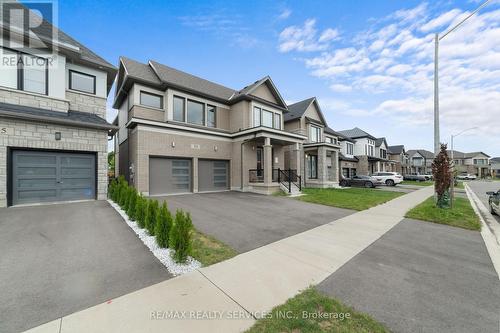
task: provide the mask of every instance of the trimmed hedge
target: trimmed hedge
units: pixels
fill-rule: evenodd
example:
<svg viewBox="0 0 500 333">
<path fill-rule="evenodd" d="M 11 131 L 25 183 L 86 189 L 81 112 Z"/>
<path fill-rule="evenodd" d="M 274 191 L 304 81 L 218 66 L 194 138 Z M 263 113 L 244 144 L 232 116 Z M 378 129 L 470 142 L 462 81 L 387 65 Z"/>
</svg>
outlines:
<svg viewBox="0 0 500 333">
<path fill-rule="evenodd" d="M 175 252 L 173 253 L 173 257 L 176 262 L 185 262 L 187 258 L 191 253 L 192 241 L 192 231 L 193 227 L 191 218 L 190 214 L 185 212 L 181 210 L 177 210 L 175 220 L 169 236 L 170 246 Z"/>
</svg>

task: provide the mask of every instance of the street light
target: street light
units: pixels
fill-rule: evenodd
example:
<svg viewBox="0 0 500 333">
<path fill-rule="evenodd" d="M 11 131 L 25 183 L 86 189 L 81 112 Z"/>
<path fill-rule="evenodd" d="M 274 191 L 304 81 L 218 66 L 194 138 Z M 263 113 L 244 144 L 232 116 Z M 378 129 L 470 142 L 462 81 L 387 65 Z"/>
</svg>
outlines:
<svg viewBox="0 0 500 333">
<path fill-rule="evenodd" d="M 454 191 L 455 175 L 455 171 L 454 152 L 454 138 L 470 130 L 476 129 L 479 127 L 472 127 L 464 130 L 458 133 L 453 135 L 452 133 L 451 138 L 451 152 L 452 170 L 452 174 L 451 193 L 451 207 L 453 207 Z"/>
<path fill-rule="evenodd" d="M 436 157 L 440 150 L 439 119 L 439 102 L 438 67 L 439 43 L 442 39 L 455 30 L 467 20 L 488 4 L 492 0 L 487 0 L 475 10 L 461 21 L 457 24 L 448 30 L 441 36 L 437 32 L 435 35 L 435 47 L 434 70 L 434 151 Z"/>
</svg>

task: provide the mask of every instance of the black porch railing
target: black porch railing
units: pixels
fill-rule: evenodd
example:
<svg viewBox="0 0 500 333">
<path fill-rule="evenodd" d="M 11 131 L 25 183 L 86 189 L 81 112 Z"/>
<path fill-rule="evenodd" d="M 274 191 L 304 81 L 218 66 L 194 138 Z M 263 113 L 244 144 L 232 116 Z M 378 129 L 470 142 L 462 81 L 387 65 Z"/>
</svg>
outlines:
<svg viewBox="0 0 500 333">
<path fill-rule="evenodd" d="M 295 185 L 301 192 L 301 176 L 298 175 L 296 170 L 289 169 L 287 170 L 278 169 L 278 182 L 281 184 L 285 186 L 289 193 L 293 192 L 292 191 L 292 184 Z"/>
<path fill-rule="evenodd" d="M 254 183 L 263 183 L 264 181 L 264 175 L 265 173 L 264 169 L 250 169 L 249 172 L 249 182 Z M 279 169 L 273 169 L 272 172 L 272 182 L 278 182 L 278 179 Z"/>
</svg>

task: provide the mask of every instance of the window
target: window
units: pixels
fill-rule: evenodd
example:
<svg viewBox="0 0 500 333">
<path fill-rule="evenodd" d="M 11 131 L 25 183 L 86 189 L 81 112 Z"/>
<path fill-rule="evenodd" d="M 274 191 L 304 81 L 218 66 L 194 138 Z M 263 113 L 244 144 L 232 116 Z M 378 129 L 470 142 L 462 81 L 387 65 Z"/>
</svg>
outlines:
<svg viewBox="0 0 500 333">
<path fill-rule="evenodd" d="M 269 127 L 273 128 L 273 113 L 269 111 L 265 110 L 262 110 L 262 126 Z"/>
<path fill-rule="evenodd" d="M 154 94 L 142 91 L 140 91 L 140 104 L 144 106 L 162 109 L 163 107 L 163 97 L 159 95 Z"/>
<path fill-rule="evenodd" d="M 274 128 L 279 129 L 281 129 L 281 115 L 277 113 L 274 116 Z"/>
<path fill-rule="evenodd" d="M 334 143 L 334 142 L 333 138 L 329 137 L 326 137 L 325 141 L 328 143 Z"/>
<path fill-rule="evenodd" d="M 204 125 L 204 104 L 190 100 L 188 100 L 187 105 L 187 122 L 192 124 L 203 125 Z"/>
<path fill-rule="evenodd" d="M 386 159 L 387 157 L 387 151 L 384 149 L 380 149 L 380 157 Z"/>
<path fill-rule="evenodd" d="M 310 126 L 310 141 L 313 142 L 320 142 L 321 138 L 321 130 L 319 127 L 311 126 Z"/>
<path fill-rule="evenodd" d="M 216 127 L 216 107 L 211 105 L 207 105 L 207 126 L 210 127 Z"/>
<path fill-rule="evenodd" d="M 2 47 L 2 60 L 5 65 L 0 76 L 0 85 L 24 91 L 47 95 L 48 93 L 48 63 L 47 59 L 8 49 Z"/>
<path fill-rule="evenodd" d="M 261 109 L 257 107 L 254 107 L 254 114 L 253 112 L 254 118 L 254 127 L 262 126 L 261 125 Z"/>
<path fill-rule="evenodd" d="M 317 155 L 308 155 L 307 158 L 307 174 L 308 178 L 315 179 L 317 178 Z"/>
<path fill-rule="evenodd" d="M 352 143 L 346 142 L 346 151 L 347 155 L 353 155 L 353 149 L 354 145 Z"/>
<path fill-rule="evenodd" d="M 69 70 L 69 89 L 87 93 L 92 94 L 96 94 L 96 77 L 92 75 L 87 74 L 71 70 Z"/>
<path fill-rule="evenodd" d="M 185 99 L 174 95 L 173 100 L 173 119 L 176 121 L 184 122 L 185 120 L 184 114 L 185 104 Z"/>
</svg>

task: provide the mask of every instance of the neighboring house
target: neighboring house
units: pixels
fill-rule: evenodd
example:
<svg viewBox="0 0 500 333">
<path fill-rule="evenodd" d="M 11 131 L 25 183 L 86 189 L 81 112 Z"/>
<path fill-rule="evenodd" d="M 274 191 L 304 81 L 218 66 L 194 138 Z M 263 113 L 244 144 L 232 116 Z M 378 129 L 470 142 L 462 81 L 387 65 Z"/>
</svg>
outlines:
<svg viewBox="0 0 500 333">
<path fill-rule="evenodd" d="M 105 199 L 107 195 L 107 151 L 108 135 L 118 128 L 106 122 L 106 100 L 116 74 L 115 67 L 80 43 L 55 27 L 56 39 L 45 30 L 39 29 L 37 34 L 47 43 L 51 43 L 57 54 L 41 53 L 32 49 L 20 48 L 28 39 L 30 43 L 41 43 L 36 37 L 22 32 L 22 23 L 14 20 L 24 15 L 15 16 L 9 27 L 3 23 L 3 32 L 9 31 L 10 40 L 1 39 L 0 54 L 4 65 L 7 60 L 15 65 L 11 68 L 3 67 L 0 79 L 0 206 L 85 199 Z M 30 18 L 30 26 L 37 26 L 40 19 L 35 13 L 24 16 Z M 50 23 L 44 21 L 44 28 L 50 27 Z M 29 10 L 20 4 L 19 10 Z"/>
<path fill-rule="evenodd" d="M 334 182 L 335 178 L 326 178 L 325 173 L 327 156 L 340 148 L 334 143 L 324 143 L 328 136 L 322 132 L 325 125 L 317 100 L 290 107 L 297 114 L 294 119 L 285 118 L 290 111 L 270 77 L 265 77 L 240 90 L 232 89 L 152 61 L 145 64 L 122 57 L 120 61 L 114 107 L 120 110 L 116 121 L 120 128 L 115 139 L 117 156 L 116 165 L 117 174 L 123 175 L 141 192 L 148 195 L 231 190 L 250 191 L 268 194 L 279 190 L 278 170 L 290 170 L 295 181 L 295 175 L 303 175 L 303 165 L 306 164 L 306 175 L 317 176 L 318 180 L 306 184 L 310 186 L 317 182 L 320 187 Z M 291 129 L 293 122 L 297 128 Z M 308 158 L 311 154 L 318 158 Z"/>
<path fill-rule="evenodd" d="M 491 172 L 492 177 L 495 177 L 500 178 L 500 157 L 494 157 L 489 160 Z"/>
<path fill-rule="evenodd" d="M 483 177 L 490 176 L 491 172 L 491 167 L 489 161 L 490 156 L 482 152 L 478 152 L 464 153 L 459 151 L 453 150 L 453 157 L 455 168 L 458 173 L 464 173 L 473 174 L 479 177 Z M 447 150 L 448 154 L 451 159 L 451 151 Z"/>
<path fill-rule="evenodd" d="M 342 155 L 341 160 L 346 163 L 350 163 L 354 170 L 351 169 L 349 176 L 356 174 L 365 175 L 369 175 L 376 172 L 387 171 L 392 171 L 392 166 L 394 162 L 388 159 L 387 150 L 387 144 L 384 138 L 377 138 L 363 130 L 357 127 L 352 129 L 339 131 L 337 132 L 343 136 L 343 140 L 341 137 Z M 342 171 L 345 177 L 346 176 L 348 167 L 344 167 Z M 358 162 L 353 162 L 355 158 Z"/>
<path fill-rule="evenodd" d="M 428 150 L 420 149 L 415 150 L 409 150 L 406 152 L 408 159 L 409 173 L 418 174 L 432 174 L 432 165 L 434 158 L 434 154 Z"/>
<path fill-rule="evenodd" d="M 395 166 L 394 164 L 395 169 L 394 172 L 397 172 L 403 175 L 409 173 L 409 165 L 408 156 L 406 153 L 404 145 L 396 145 L 392 146 L 388 146 L 388 155 L 390 160 L 395 161 Z"/>
<path fill-rule="evenodd" d="M 289 112 L 284 114 L 285 130 L 291 132 L 307 136 L 307 138 L 303 144 L 303 155 L 301 158 L 304 172 L 302 173 L 305 186 L 312 187 L 333 187 L 338 185 L 339 167 L 338 163 L 339 159 L 340 148 L 338 140 L 338 133 L 329 128 L 316 98 L 314 97 L 289 105 L 288 106 Z M 291 159 L 285 158 L 285 168 L 289 167 L 287 161 Z M 286 152 L 292 154 L 294 150 L 290 150 Z"/>
</svg>

